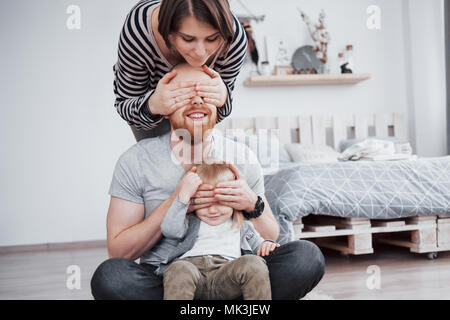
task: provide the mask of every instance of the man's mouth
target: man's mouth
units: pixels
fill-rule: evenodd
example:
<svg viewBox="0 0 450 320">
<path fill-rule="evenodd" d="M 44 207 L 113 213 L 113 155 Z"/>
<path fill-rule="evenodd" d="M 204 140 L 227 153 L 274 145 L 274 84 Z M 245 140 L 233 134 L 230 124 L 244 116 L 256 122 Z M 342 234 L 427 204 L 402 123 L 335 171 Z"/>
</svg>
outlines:
<svg viewBox="0 0 450 320">
<path fill-rule="evenodd" d="M 202 121 L 207 118 L 208 114 L 202 111 L 191 111 L 193 112 L 189 112 L 186 116 L 192 120 L 193 121 Z"/>
</svg>

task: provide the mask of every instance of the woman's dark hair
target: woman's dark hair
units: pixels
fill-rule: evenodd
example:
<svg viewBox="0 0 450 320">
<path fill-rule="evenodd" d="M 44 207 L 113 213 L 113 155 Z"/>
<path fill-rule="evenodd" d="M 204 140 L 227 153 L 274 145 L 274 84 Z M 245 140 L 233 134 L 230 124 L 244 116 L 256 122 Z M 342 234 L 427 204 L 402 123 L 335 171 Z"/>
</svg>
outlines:
<svg viewBox="0 0 450 320">
<path fill-rule="evenodd" d="M 206 23 L 218 30 L 224 41 L 222 48 L 218 54 L 219 57 L 225 55 L 228 51 L 234 36 L 234 20 L 229 5 L 228 0 L 162 0 L 159 13 L 158 22 L 158 32 L 160 33 L 169 49 L 174 50 L 169 40 L 169 35 L 178 32 L 181 23 L 184 18 L 193 17 L 199 21 Z"/>
</svg>

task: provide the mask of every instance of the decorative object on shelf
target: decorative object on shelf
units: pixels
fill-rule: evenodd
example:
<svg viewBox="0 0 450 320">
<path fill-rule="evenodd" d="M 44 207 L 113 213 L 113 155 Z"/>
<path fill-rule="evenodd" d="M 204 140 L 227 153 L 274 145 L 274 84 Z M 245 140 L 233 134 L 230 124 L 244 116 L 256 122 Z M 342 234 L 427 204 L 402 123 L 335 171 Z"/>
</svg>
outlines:
<svg viewBox="0 0 450 320">
<path fill-rule="evenodd" d="M 289 64 L 290 60 L 288 54 L 288 50 L 286 46 L 285 40 L 282 38 L 280 38 L 278 42 L 276 58 L 275 62 L 277 66 L 278 65 L 281 66 Z"/>
<path fill-rule="evenodd" d="M 346 48 L 346 52 L 344 53 L 340 52 L 338 55 L 339 61 L 339 65 L 341 69 L 341 74 L 353 73 L 353 58 L 352 60 L 353 52 L 353 46 L 351 45 L 347 45 Z"/>
<path fill-rule="evenodd" d="M 247 36 L 248 41 L 248 45 L 247 47 L 250 54 L 251 60 L 256 67 L 256 73 L 260 75 L 259 64 L 259 55 L 254 37 L 253 36 L 253 30 L 251 26 L 250 21 L 245 21 L 241 20 L 241 22 L 243 26 Z"/>
<path fill-rule="evenodd" d="M 324 68 L 324 64 L 320 61 L 316 54 L 313 47 L 309 45 L 298 48 L 295 52 L 293 56 L 291 65 L 294 71 L 292 72 L 295 74 L 312 74 L 323 73 Z"/>
<path fill-rule="evenodd" d="M 262 60 L 261 65 L 260 71 L 261 75 L 266 75 L 266 76 L 271 74 L 270 67 L 270 65 L 268 61 L 263 61 Z"/>
<path fill-rule="evenodd" d="M 253 64 L 253 69 L 250 73 L 260 75 L 259 64 L 260 56 L 257 47 L 255 39 L 253 35 L 253 31 L 252 27 L 251 22 L 259 23 L 264 21 L 266 15 L 261 15 L 257 16 L 247 7 L 244 4 L 241 0 L 233 1 L 238 4 L 242 8 L 246 11 L 246 15 L 237 15 L 238 19 L 243 26 L 247 36 L 248 42 L 248 49 L 249 55 Z"/>
<path fill-rule="evenodd" d="M 269 62 L 269 67 L 271 74 L 275 74 L 274 70 L 275 66 L 285 66 L 290 65 L 290 54 L 286 44 L 287 43 L 286 36 L 282 35 L 269 35 L 264 37 L 265 49 L 264 51 L 266 59 L 263 59 Z"/>
<path fill-rule="evenodd" d="M 318 23 L 313 26 L 310 19 L 304 12 L 299 9 L 301 17 L 307 26 L 311 37 L 314 42 L 314 51 L 317 57 L 324 65 L 322 73 L 328 73 L 328 68 L 326 67 L 328 60 L 327 52 L 329 43 L 331 38 L 326 28 L 325 20 L 326 16 L 324 10 L 322 9 L 318 19 Z"/>
<path fill-rule="evenodd" d="M 288 75 L 293 73 L 292 67 L 290 66 L 280 66 L 276 65 L 274 69 L 274 74 L 277 75 Z"/>
<path fill-rule="evenodd" d="M 232 2 L 237 2 L 240 6 L 242 8 L 246 11 L 248 15 L 237 15 L 238 20 L 242 22 L 243 21 L 255 21 L 256 23 L 263 22 L 265 18 L 265 15 L 257 15 L 259 16 L 254 15 L 250 9 L 244 5 L 244 4 L 241 0 L 237 0 Z M 230 4 L 231 6 L 231 2 L 230 0 Z"/>
<path fill-rule="evenodd" d="M 350 70 L 350 73 L 353 73 L 354 68 L 353 61 L 353 45 L 347 45 L 346 48 L 346 60 L 348 64 L 346 68 Z"/>
</svg>

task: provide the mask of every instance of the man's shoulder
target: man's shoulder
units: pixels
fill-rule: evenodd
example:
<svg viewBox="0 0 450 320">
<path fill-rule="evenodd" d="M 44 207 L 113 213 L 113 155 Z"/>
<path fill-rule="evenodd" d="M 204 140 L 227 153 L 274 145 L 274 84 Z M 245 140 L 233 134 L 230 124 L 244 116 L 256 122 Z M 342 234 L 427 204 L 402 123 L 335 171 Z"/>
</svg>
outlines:
<svg viewBox="0 0 450 320">
<path fill-rule="evenodd" d="M 247 157 L 245 159 L 257 160 L 257 157 L 253 150 L 252 150 L 244 143 L 233 137 L 227 136 L 221 133 L 215 133 L 214 137 L 219 143 L 226 158 L 232 157 L 242 163 L 243 157 Z"/>
<path fill-rule="evenodd" d="M 149 138 L 141 140 L 133 145 L 123 152 L 119 158 L 119 162 L 132 162 L 139 161 L 143 159 L 147 159 L 152 158 L 152 155 L 161 155 L 162 153 L 160 150 L 162 146 L 161 138 L 157 137 Z"/>
</svg>

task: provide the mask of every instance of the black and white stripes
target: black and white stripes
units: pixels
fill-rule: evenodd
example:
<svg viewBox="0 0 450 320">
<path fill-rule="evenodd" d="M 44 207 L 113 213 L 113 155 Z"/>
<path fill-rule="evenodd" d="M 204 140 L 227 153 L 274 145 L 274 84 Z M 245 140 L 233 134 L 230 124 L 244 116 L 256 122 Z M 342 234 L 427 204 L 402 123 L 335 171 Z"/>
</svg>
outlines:
<svg viewBox="0 0 450 320">
<path fill-rule="evenodd" d="M 142 0 L 134 6 L 126 18 L 118 43 L 118 59 L 113 68 L 115 77 L 114 79 L 115 107 L 122 118 L 138 129 L 151 130 L 158 126 L 164 118 L 159 115 L 151 115 L 147 107 L 147 101 L 154 91 L 159 81 L 171 68 L 160 52 L 152 34 L 149 34 L 149 14 L 159 4 L 161 0 Z M 234 16 L 235 32 L 234 38 L 226 57 L 217 59 L 213 67 L 220 74 L 228 89 L 228 98 L 226 104 L 218 110 L 218 122 L 230 115 L 232 108 L 232 100 L 231 93 L 234 88 L 235 81 L 243 63 L 247 49 L 247 40 L 244 29 Z"/>
</svg>

